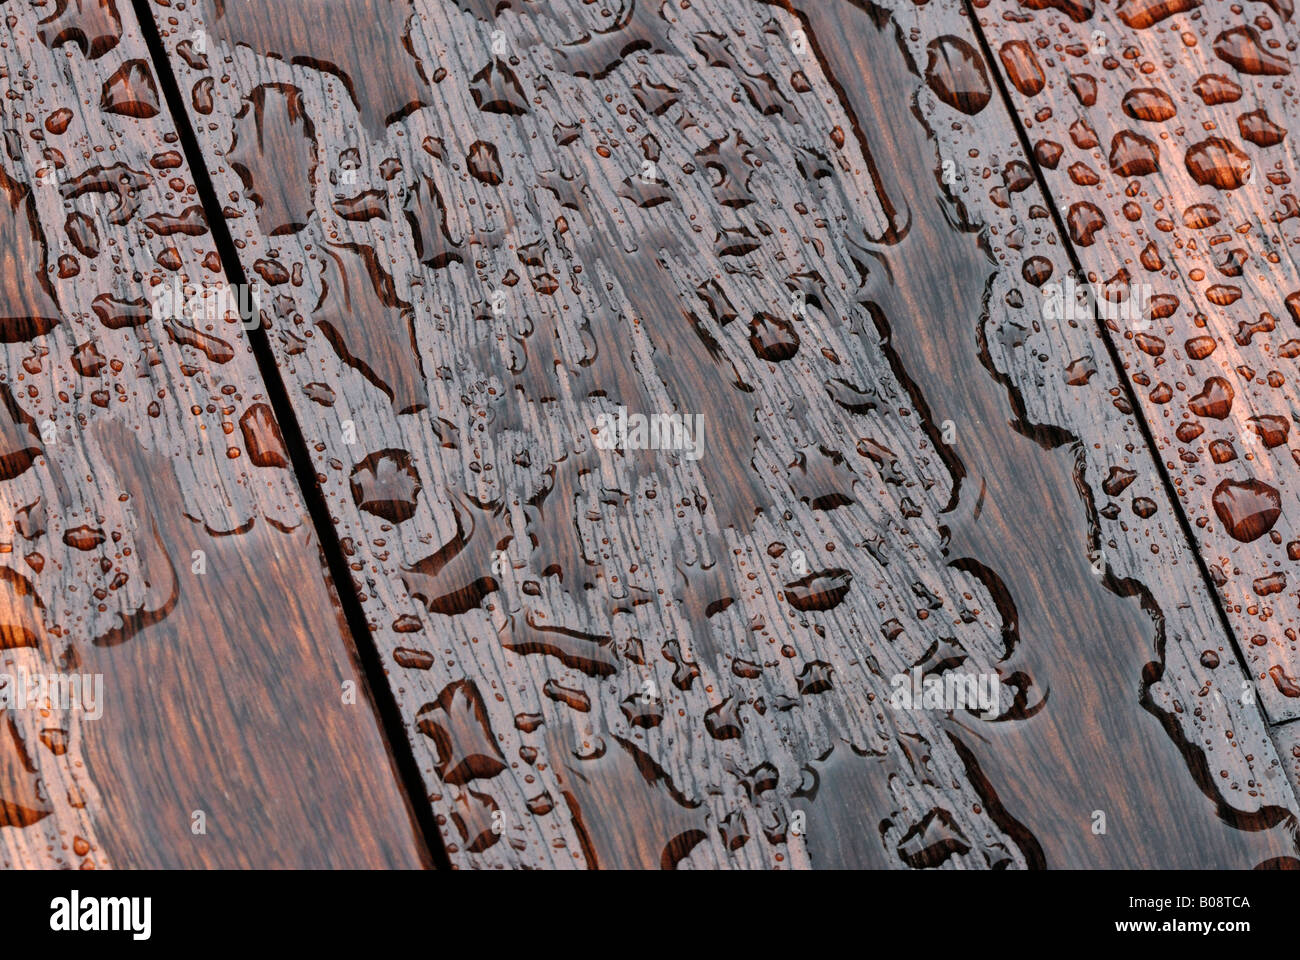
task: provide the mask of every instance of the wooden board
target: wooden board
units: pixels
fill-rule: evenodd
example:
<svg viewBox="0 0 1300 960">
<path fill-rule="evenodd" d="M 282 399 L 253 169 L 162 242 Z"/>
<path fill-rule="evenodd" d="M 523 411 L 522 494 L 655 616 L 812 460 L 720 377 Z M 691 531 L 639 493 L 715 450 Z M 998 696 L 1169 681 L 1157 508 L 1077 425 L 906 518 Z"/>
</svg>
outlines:
<svg viewBox="0 0 1300 960">
<path fill-rule="evenodd" d="M 1294 723 L 1287 723 L 1274 728 L 1273 735 L 1278 748 L 1279 757 L 1288 776 L 1293 789 L 1300 793 L 1300 724 Z"/>
<path fill-rule="evenodd" d="M 927 51 L 981 61 L 976 35 L 953 4 L 899 5 L 900 24 L 867 4 L 772 5 L 727 3 L 337 2 L 308 6 L 213 2 L 151 6 L 245 272 L 268 286 L 266 326 L 455 866 L 1247 866 L 1295 854 L 1286 823 L 1298 808 L 1257 706 L 1240 700 L 1242 671 L 1095 326 L 1036 323 L 1021 287 L 1028 254 L 1068 271 L 1045 202 L 1025 180 L 1013 122 L 989 85 L 976 117 L 939 99 Z M 892 681 L 917 667 L 925 676 L 996 674 L 999 716 L 891 707 Z M 617 412 L 703 416 L 704 450 L 603 450 L 594 432 Z M 1066 371 L 1088 355 L 1098 372 L 1075 389 Z"/>
<path fill-rule="evenodd" d="M 0 400 L 2 524 L 0 528 L 0 678 L 7 708 L 0 712 L 0 866 L 82 867 L 416 867 L 427 862 L 299 494 L 260 375 L 235 312 L 152 310 L 160 292 L 180 281 L 214 294 L 226 286 L 224 273 L 129 3 L 30 4 L 0 3 L 0 89 L 4 90 L 0 163 Z M 70 701 L 55 688 L 33 701 L 17 699 L 20 683 L 48 676 L 86 680 Z"/>
<path fill-rule="evenodd" d="M 1295 505 L 1298 449 L 1289 434 L 1298 411 L 1295 357 L 1300 355 L 1300 282 L 1294 252 L 1300 219 L 1292 184 L 1297 167 L 1296 145 L 1285 129 L 1296 108 L 1293 71 L 1295 32 L 1290 5 L 1182 2 L 1066 3 L 1036 9 L 999 0 L 981 8 L 980 21 L 1018 113 L 1090 282 L 1145 298 L 1142 311 L 1121 311 L 1107 323 L 1167 471 L 1196 533 L 1268 715 L 1276 721 L 1300 717 L 1299 581 L 1294 574 L 1300 548 Z"/>
<path fill-rule="evenodd" d="M 981 485 L 973 522 L 954 524 L 953 542 L 1000 571 L 1015 604 L 1023 648 L 1053 689 L 1053 703 L 981 763 L 1006 795 L 1034 797 L 1022 819 L 1037 832 L 1062 836 L 1048 863 L 1109 864 L 1196 863 L 1195 855 L 1179 854 L 1176 831 L 1143 838 L 1124 852 L 1100 852 L 1067 829 L 1074 817 L 1088 817 L 1087 798 L 1131 829 L 1144 830 L 1161 818 L 1148 805 L 1153 783 L 1199 819 L 1197 800 L 1169 787 L 1188 775 L 1231 823 L 1277 823 L 1296 802 L 1277 781 L 1279 762 L 1260 713 L 1159 476 L 1117 371 L 1094 324 L 1051 322 L 1025 301 L 1026 275 L 1049 267 L 1059 279 L 1070 270 L 1009 118 L 989 83 L 986 107 L 977 62 L 979 43 L 959 3 L 887 4 L 897 21 L 897 41 L 926 83 L 906 105 L 935 141 L 907 149 L 902 112 L 878 125 L 904 146 L 880 169 L 926 171 L 954 207 L 950 219 L 978 238 L 995 264 L 975 313 L 933 332 L 894 323 L 895 342 L 912 332 L 911 366 L 930 387 L 932 416 L 978 427 L 999 420 L 1000 430 L 979 432 L 957 447 L 968 471 L 963 486 Z M 881 8 L 847 3 L 804 7 L 808 21 L 819 37 L 846 37 L 857 65 L 828 43 L 822 49 L 839 76 L 871 74 L 872 56 L 858 45 L 868 16 L 881 20 Z M 1127 617 L 1114 614 L 1082 575 L 1058 570 L 1072 551 L 1110 594 L 1128 599 Z M 1166 759 L 1125 768 L 1125 760 L 1152 748 L 1156 718 L 1187 766 Z M 862 114 L 898 98 L 886 88 L 844 84 Z M 990 387 L 995 379 L 1007 395 L 975 404 L 971 384 Z M 1069 382 L 1079 360 L 1100 371 L 1084 387 Z M 953 345 L 973 341 L 972 363 L 959 367 Z M 926 318 L 926 328 L 950 313 L 921 307 L 905 313 Z M 1066 454 L 1052 475 L 1039 448 Z M 937 230 L 919 249 L 944 248 Z M 1051 479 L 1036 486 L 1026 480 L 1037 473 Z"/>
</svg>

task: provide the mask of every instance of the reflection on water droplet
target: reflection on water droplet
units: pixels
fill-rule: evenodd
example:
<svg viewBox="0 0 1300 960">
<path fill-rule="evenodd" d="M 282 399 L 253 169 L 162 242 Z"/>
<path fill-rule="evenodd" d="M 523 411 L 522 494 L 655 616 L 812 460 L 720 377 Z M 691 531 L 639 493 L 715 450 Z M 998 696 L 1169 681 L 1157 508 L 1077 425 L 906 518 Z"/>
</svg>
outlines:
<svg viewBox="0 0 1300 960">
<path fill-rule="evenodd" d="M 1234 102 L 1242 96 L 1242 88 L 1232 80 L 1219 74 L 1205 74 L 1198 79 L 1193 88 L 1206 104 L 1212 106 L 1224 103 Z"/>
<path fill-rule="evenodd" d="M 1235 189 L 1245 184 L 1251 168 L 1250 158 L 1230 141 L 1219 137 L 1213 137 L 1188 147 L 1185 158 L 1186 167 L 1198 184 L 1212 186 L 1222 190 Z"/>
<path fill-rule="evenodd" d="M 360 509 L 393 523 L 402 523 L 414 515 L 422 485 L 409 455 L 405 450 L 387 449 L 370 454 L 353 468 L 350 484 L 353 497 Z"/>
<path fill-rule="evenodd" d="M 1235 394 L 1231 384 L 1222 377 L 1212 377 L 1205 381 L 1203 390 L 1189 399 L 1189 407 L 1197 416 L 1215 419 L 1225 419 L 1229 414 Z"/>
<path fill-rule="evenodd" d="M 1238 116 L 1238 127 L 1243 139 L 1261 147 L 1269 147 L 1277 145 L 1283 141 L 1287 133 L 1285 128 L 1275 123 L 1269 118 L 1266 110 L 1260 109 Z"/>
<path fill-rule="evenodd" d="M 1112 140 L 1108 161 L 1112 171 L 1121 176 L 1127 177 L 1148 175 L 1157 171 L 1159 167 L 1159 154 L 1158 147 L 1154 141 L 1132 131 L 1124 130 L 1116 134 Z"/>
<path fill-rule="evenodd" d="M 1227 479 L 1219 483 L 1213 494 L 1212 501 L 1215 512 L 1229 534 L 1236 539 L 1243 542 L 1254 541 L 1272 529 L 1281 513 L 1281 499 L 1276 489 L 1261 481 L 1253 479 L 1242 481 Z"/>
<path fill-rule="evenodd" d="M 968 115 L 975 115 L 985 107 L 991 98 L 991 87 L 981 55 L 966 40 L 953 36 L 944 36 L 931 41 L 928 46 L 929 60 L 925 73 L 927 83 L 942 102 Z"/>
<path fill-rule="evenodd" d="M 1253 27 L 1246 25 L 1223 31 L 1214 41 L 1213 48 L 1216 55 L 1243 73 L 1255 75 L 1284 75 L 1290 73 L 1290 66 L 1286 59 L 1271 53 L 1263 48 L 1259 34 Z"/>
<path fill-rule="evenodd" d="M 150 67 L 145 60 L 128 60 L 111 76 L 104 82 L 99 106 L 106 112 L 142 119 L 153 117 L 159 113 L 159 97 Z"/>
<path fill-rule="evenodd" d="M 830 610 L 839 605 L 847 594 L 851 586 L 852 577 L 849 571 L 837 568 L 813 573 L 799 580 L 785 585 L 785 598 L 790 605 L 801 612 Z"/>
<path fill-rule="evenodd" d="M 1122 101 L 1122 108 L 1124 112 L 1135 119 L 1150 122 L 1162 122 L 1171 118 L 1178 112 L 1172 98 L 1164 91 L 1154 87 L 1140 87 L 1128 90 Z"/>
<path fill-rule="evenodd" d="M 1032 47 L 1028 42 L 1021 40 L 1012 40 L 1004 43 L 999 50 L 999 57 L 1008 77 L 1016 88 L 1027 97 L 1034 97 L 1045 87 L 1045 76 Z"/>
</svg>

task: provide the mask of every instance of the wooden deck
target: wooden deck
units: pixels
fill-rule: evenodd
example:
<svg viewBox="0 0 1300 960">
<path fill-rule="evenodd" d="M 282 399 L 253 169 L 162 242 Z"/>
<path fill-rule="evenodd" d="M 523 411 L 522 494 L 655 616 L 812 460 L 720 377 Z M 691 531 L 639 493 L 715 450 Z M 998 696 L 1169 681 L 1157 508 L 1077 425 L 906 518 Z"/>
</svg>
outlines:
<svg viewBox="0 0 1300 960">
<path fill-rule="evenodd" d="M 0 268 L 1 698 L 26 676 L 101 678 L 101 706 L 0 709 L 0 864 L 30 867 L 1036 868 L 1300 866 L 1300 670 L 1295 362 L 1300 353 L 1292 69 L 1298 32 L 1289 5 L 1188 0 L 882 0 L 0 0 L 0 89 L 4 94 Z M 602 427 L 677 414 L 687 428 L 670 444 L 608 443 Z M 899 701 L 926 684 L 984 690 L 991 704 Z"/>
</svg>

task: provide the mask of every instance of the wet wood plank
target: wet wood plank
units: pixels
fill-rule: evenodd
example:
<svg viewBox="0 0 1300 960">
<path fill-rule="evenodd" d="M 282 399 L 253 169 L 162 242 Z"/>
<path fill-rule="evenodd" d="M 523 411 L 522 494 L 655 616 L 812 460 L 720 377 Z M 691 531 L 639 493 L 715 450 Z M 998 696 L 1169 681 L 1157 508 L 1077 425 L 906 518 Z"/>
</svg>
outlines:
<svg viewBox="0 0 1300 960">
<path fill-rule="evenodd" d="M 0 467 L 0 684 L 0 865 L 8 867 L 414 867 L 426 860 L 375 716 L 255 363 L 235 312 L 152 310 L 161 292 L 180 282 L 214 295 L 226 286 L 222 269 L 129 3 L 31 4 L 14 0 L 0 6 L 0 88 L 3 98 L 0 204 Z M 52 676 L 87 682 L 72 698 L 29 682 Z"/>
<path fill-rule="evenodd" d="M 1107 325 L 1221 594 L 1267 713 L 1274 721 L 1300 717 L 1300 650 L 1294 569 L 1300 550 L 1295 504 L 1297 458 L 1290 434 L 1297 411 L 1295 357 L 1300 355 L 1300 282 L 1294 252 L 1299 214 L 1292 185 L 1298 154 L 1286 128 L 1297 109 L 1292 82 L 1296 30 L 1290 5 L 1181 2 L 1065 3 L 1036 9 L 999 0 L 981 7 L 980 20 L 1018 113 L 1039 158 L 1053 200 L 1065 218 L 1087 279 L 1118 300 L 1131 293 L 1144 307 L 1136 312 L 1117 304 Z"/>
<path fill-rule="evenodd" d="M 1300 793 L 1300 724 L 1292 722 L 1280 725 L 1274 728 L 1272 732 L 1278 748 L 1279 757 L 1288 776 L 1293 789 Z"/>
<path fill-rule="evenodd" d="M 460 866 L 1249 866 L 1295 853 L 1286 825 L 1297 806 L 1257 706 L 1239 701 L 1240 669 L 1121 387 L 1092 326 L 1039 324 L 1024 305 L 1023 257 L 1031 253 L 1068 270 L 1043 199 L 1025 188 L 1012 120 L 989 88 L 977 117 L 936 97 L 928 51 L 959 61 L 978 42 L 955 4 L 899 5 L 898 22 L 867 4 L 655 3 L 397 2 L 296 5 L 214 2 L 153 8 L 245 270 L 269 287 L 265 322 L 431 794 L 453 862 Z M 603 449 L 593 433 L 621 408 L 628 413 L 702 416 L 702 451 Z M 996 715 L 894 708 L 890 697 L 915 668 L 926 678 L 996 676 Z M 1085 353 L 1104 371 L 1073 389 L 1064 370 Z"/>
<path fill-rule="evenodd" d="M 1196 561 L 1096 325 L 1045 318 L 1026 297 L 1028 275 L 1046 264 L 1060 277 L 1070 270 L 1007 113 L 1002 110 L 961 3 L 945 1 L 918 7 L 912 3 L 803 5 L 800 12 L 821 43 L 821 54 L 835 76 L 871 76 L 876 58 L 860 44 L 867 19 L 881 20 L 886 9 L 915 76 L 926 78 L 910 97 L 879 83 L 842 85 L 861 116 L 897 104 L 878 124 L 891 153 L 876 165 L 902 182 L 925 169 L 928 191 L 911 191 L 910 210 L 924 209 L 931 191 L 940 191 L 951 221 L 989 252 L 978 302 L 942 276 L 921 278 L 913 287 L 930 294 L 947 281 L 965 311 L 937 310 L 914 292 L 898 314 L 925 322 L 893 324 L 893 338 L 917 382 L 927 384 L 932 420 L 953 423 L 956 455 L 963 468 L 966 505 L 952 510 L 950 552 L 978 557 L 1001 575 L 1014 609 L 1023 655 L 1051 696 L 1048 708 L 1001 743 L 970 744 L 987 776 L 1008 796 L 1032 798 L 1019 816 L 1044 842 L 1048 864 L 1103 865 L 1197 864 L 1197 854 L 1178 852 L 1177 830 L 1161 827 L 1160 804 L 1173 803 L 1208 840 L 1207 808 L 1191 783 L 1233 824 L 1282 823 L 1297 804 L 1279 777 L 1279 759 Z M 1113 838 L 1117 820 L 1126 838 L 1100 849 L 1095 836 L 1081 837 L 1070 828 L 1098 811 L 1106 813 Z M 1078 358 L 1094 358 L 1098 374 L 1082 387 L 1070 384 L 1070 367 Z M 946 249 L 950 244 L 935 226 L 912 249 Z M 899 272 L 913 271 L 932 254 L 915 253 Z M 924 120 L 907 138 L 907 111 Z M 890 184 L 891 196 L 910 196 L 906 185 Z M 1121 759 L 1144 755 L 1140 770 Z M 1093 583 L 1077 567 L 1090 564 Z M 1169 754 L 1177 744 L 1183 766 Z"/>
</svg>

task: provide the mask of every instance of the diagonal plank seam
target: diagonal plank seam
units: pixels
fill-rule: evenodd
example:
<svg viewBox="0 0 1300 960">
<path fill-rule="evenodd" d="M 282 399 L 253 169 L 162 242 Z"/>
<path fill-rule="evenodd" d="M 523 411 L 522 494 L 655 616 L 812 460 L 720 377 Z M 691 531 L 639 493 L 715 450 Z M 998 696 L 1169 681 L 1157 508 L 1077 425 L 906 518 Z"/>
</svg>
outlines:
<svg viewBox="0 0 1300 960">
<path fill-rule="evenodd" d="M 439 870 L 452 867 L 434 818 L 398 707 L 384 673 L 379 653 L 356 595 L 348 586 L 351 582 L 344 554 L 310 460 L 305 439 L 262 325 L 246 331 L 298 483 L 346 621 L 354 637 L 372 702 L 376 707 L 392 761 L 410 801 L 424 842 Z M 146 0 L 132 0 L 137 20 L 175 126 L 227 278 L 238 290 L 250 287 L 197 140 L 179 86 Z"/>
<path fill-rule="evenodd" d="M 1214 608 L 1235 655 L 1243 666 L 1243 676 L 1250 677 L 1244 666 L 1249 662 L 1223 605 L 1223 597 L 1210 576 L 1204 555 L 1161 455 L 1146 415 L 1130 381 L 1115 343 L 1096 310 L 1096 303 L 1090 303 L 1089 307 L 1127 400 L 1160 476 L 1162 486 L 1175 509 L 1180 528 L 1196 561 L 1197 569 L 1213 600 Z M 1051 192 L 1017 110 L 1006 87 L 1006 79 L 996 59 L 970 0 L 961 0 L 990 74 L 995 82 L 1002 102 L 1014 125 L 1021 147 L 1033 170 L 1040 194 L 1050 212 L 1071 266 L 1079 277 L 1086 276 L 1054 196 Z M 1257 698 L 1256 705 L 1269 728 L 1277 726 Z"/>
</svg>

